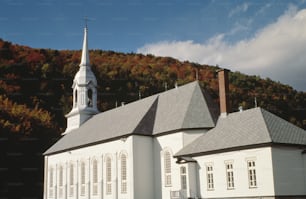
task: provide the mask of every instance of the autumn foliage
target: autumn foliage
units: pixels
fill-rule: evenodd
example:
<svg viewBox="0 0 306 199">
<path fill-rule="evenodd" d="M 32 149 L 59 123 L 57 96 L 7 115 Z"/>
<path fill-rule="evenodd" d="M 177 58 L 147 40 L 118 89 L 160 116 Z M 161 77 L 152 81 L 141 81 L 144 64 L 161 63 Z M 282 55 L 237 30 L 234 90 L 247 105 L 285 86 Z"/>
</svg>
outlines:
<svg viewBox="0 0 306 199">
<path fill-rule="evenodd" d="M 31 133 L 35 125 L 41 125 L 59 132 L 64 130 L 66 122 L 64 116 L 71 109 L 71 86 L 73 77 L 77 71 L 81 55 L 81 51 L 37 49 L 16 45 L 6 41 L 0 40 L 0 76 L 1 106 L 0 124 L 5 128 L 9 128 L 14 132 Z M 179 61 L 169 57 L 157 57 L 150 55 L 144 55 L 132 53 L 127 54 L 110 51 L 90 50 L 91 67 L 98 79 L 99 87 L 99 110 L 103 111 L 114 107 L 122 102 L 127 103 L 139 99 L 139 96 L 145 97 L 174 87 L 174 83 L 182 84 L 192 81 L 197 77 L 204 89 L 212 95 L 216 102 L 218 102 L 218 84 L 215 71 L 219 67 Z M 245 109 L 254 107 L 255 97 L 258 105 L 301 127 L 306 128 L 306 93 L 296 91 L 292 87 L 267 79 L 263 79 L 257 76 L 249 76 L 236 72 L 230 72 L 230 82 L 231 104 L 235 112 L 241 105 Z"/>
</svg>

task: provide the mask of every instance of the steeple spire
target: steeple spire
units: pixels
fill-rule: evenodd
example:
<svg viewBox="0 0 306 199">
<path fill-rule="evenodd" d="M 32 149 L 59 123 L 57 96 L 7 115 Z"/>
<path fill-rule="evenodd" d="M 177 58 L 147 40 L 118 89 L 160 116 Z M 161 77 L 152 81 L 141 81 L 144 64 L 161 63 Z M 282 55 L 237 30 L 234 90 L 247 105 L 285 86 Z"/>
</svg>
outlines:
<svg viewBox="0 0 306 199">
<path fill-rule="evenodd" d="M 87 31 L 88 33 L 87 22 L 86 25 L 84 29 L 84 35 L 83 44 L 82 55 L 81 60 L 80 67 L 85 66 L 90 66 L 89 56 L 88 45 Z"/>
<path fill-rule="evenodd" d="M 66 131 L 62 134 L 67 134 L 73 130 L 78 128 L 86 121 L 99 112 L 97 108 L 97 81 L 95 76 L 91 69 L 89 59 L 88 43 L 87 38 L 87 33 L 88 31 L 87 26 L 84 29 L 84 36 L 82 54 L 79 71 L 76 74 L 74 78 L 72 87 L 73 91 L 73 106 L 71 111 L 66 115 L 67 121 L 67 126 Z"/>
</svg>

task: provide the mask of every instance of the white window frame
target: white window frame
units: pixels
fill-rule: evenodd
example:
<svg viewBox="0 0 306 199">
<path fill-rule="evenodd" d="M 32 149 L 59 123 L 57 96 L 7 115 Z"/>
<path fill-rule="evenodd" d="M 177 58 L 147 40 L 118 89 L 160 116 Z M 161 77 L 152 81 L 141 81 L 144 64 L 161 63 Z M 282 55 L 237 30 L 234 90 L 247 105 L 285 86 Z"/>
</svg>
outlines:
<svg viewBox="0 0 306 199">
<path fill-rule="evenodd" d="M 86 166 L 85 161 L 81 161 L 80 176 L 80 194 L 81 196 L 85 196 L 86 188 Z"/>
<path fill-rule="evenodd" d="M 71 163 L 69 165 L 69 197 L 73 197 L 74 193 L 74 165 L 75 164 Z"/>
<path fill-rule="evenodd" d="M 164 153 L 164 183 L 165 187 L 171 187 L 172 185 L 172 179 L 171 172 L 172 174 L 171 161 L 171 154 L 170 150 L 165 150 Z"/>
<path fill-rule="evenodd" d="M 214 190 L 214 178 L 213 169 L 213 165 L 211 164 L 207 164 L 206 166 L 206 170 L 207 186 L 207 190 L 210 191 Z"/>
<path fill-rule="evenodd" d="M 256 169 L 256 165 L 255 160 L 247 160 L 248 177 L 249 187 L 250 188 L 257 188 L 257 184 Z"/>
<path fill-rule="evenodd" d="M 112 161 L 111 157 L 107 156 L 109 157 L 106 157 L 106 168 L 105 166 L 106 172 L 105 171 L 106 178 L 106 194 L 108 195 L 112 194 Z"/>
<path fill-rule="evenodd" d="M 63 177 L 64 173 L 63 175 L 64 169 L 62 165 L 60 165 L 59 168 L 59 183 L 58 181 L 59 185 L 58 183 L 59 187 L 58 186 L 59 190 L 59 198 L 62 198 L 63 196 L 63 187 L 64 181 L 63 183 L 64 175 Z"/>
<path fill-rule="evenodd" d="M 234 189 L 235 188 L 234 179 L 234 173 L 233 162 L 227 162 L 225 163 L 226 175 L 227 189 L 230 190 Z"/>
<path fill-rule="evenodd" d="M 52 198 L 54 197 L 54 168 L 52 167 L 50 167 L 49 172 L 49 197 Z"/>
<path fill-rule="evenodd" d="M 181 166 L 180 169 L 180 176 L 181 186 L 181 190 L 187 190 L 187 170 L 186 166 Z"/>
<path fill-rule="evenodd" d="M 124 153 L 122 153 L 120 157 L 121 169 L 121 192 L 122 194 L 126 194 L 127 192 L 127 155 Z"/>
<path fill-rule="evenodd" d="M 92 177 L 92 195 L 96 196 L 97 194 L 98 196 L 98 160 L 94 158 L 92 162 L 92 170 L 93 168 Z"/>
</svg>

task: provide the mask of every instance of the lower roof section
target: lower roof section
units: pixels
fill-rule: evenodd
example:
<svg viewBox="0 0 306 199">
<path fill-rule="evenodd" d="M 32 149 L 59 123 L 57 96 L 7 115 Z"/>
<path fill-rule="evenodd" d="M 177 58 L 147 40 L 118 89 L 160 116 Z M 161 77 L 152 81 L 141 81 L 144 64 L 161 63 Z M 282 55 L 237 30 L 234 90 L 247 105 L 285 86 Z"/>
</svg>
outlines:
<svg viewBox="0 0 306 199">
<path fill-rule="evenodd" d="M 225 117 L 220 117 L 215 128 L 212 129 L 185 147 L 174 156 L 178 157 L 183 156 L 188 156 L 192 157 L 200 155 L 236 150 L 245 148 L 265 146 L 274 144 L 291 145 L 306 146 L 306 131 L 265 110 L 261 108 L 253 108 L 245 111 L 232 113 Z"/>
</svg>

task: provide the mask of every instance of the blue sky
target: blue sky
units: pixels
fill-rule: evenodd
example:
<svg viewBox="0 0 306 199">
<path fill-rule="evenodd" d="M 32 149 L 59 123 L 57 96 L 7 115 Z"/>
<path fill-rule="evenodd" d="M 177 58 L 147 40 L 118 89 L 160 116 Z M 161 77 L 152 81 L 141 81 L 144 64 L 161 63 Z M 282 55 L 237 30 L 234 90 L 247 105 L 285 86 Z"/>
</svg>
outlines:
<svg viewBox="0 0 306 199">
<path fill-rule="evenodd" d="M 121 52 L 135 52 L 165 56 L 171 56 L 182 60 L 187 60 L 204 64 L 220 65 L 222 67 L 252 75 L 258 75 L 288 84 L 299 90 L 306 91 L 306 58 L 301 55 L 306 54 L 306 25 L 306 12 L 303 12 L 306 7 L 306 0 L 296 0 L 292 1 L 284 0 L 229 1 L 219 0 L 70 0 L 0 0 L 0 38 L 19 44 L 37 48 L 66 49 L 80 49 L 82 44 L 84 17 L 88 15 L 89 39 L 89 49 L 96 49 L 111 50 Z"/>
</svg>

